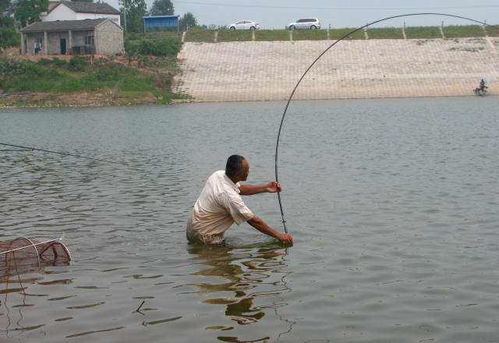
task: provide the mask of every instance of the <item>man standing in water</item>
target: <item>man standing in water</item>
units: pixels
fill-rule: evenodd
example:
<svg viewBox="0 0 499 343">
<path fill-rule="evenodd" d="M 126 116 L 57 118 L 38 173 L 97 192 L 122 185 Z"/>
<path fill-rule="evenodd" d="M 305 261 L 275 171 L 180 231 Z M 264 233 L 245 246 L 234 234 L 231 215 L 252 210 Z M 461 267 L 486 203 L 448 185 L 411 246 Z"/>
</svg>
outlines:
<svg viewBox="0 0 499 343">
<path fill-rule="evenodd" d="M 292 236 L 275 230 L 254 214 L 243 202 L 241 195 L 251 195 L 264 192 L 274 193 L 282 191 L 280 185 L 274 181 L 259 185 L 240 184 L 240 181 L 246 181 L 249 171 L 249 163 L 243 156 L 233 155 L 228 158 L 225 171 L 221 170 L 215 172 L 208 178 L 200 195 L 195 204 L 187 224 L 186 234 L 189 241 L 215 245 L 224 243 L 224 234 L 234 222 L 238 224 L 246 222 L 261 232 L 273 237 L 282 242 L 292 244 Z"/>
</svg>

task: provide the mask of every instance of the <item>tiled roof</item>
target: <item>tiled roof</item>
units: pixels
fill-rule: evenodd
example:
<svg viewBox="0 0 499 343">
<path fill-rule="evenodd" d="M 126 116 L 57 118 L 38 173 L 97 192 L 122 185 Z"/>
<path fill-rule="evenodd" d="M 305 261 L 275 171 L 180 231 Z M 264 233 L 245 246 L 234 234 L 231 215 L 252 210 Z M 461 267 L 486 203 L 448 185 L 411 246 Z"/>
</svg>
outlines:
<svg viewBox="0 0 499 343">
<path fill-rule="evenodd" d="M 71 9 L 75 12 L 80 13 L 84 13 L 107 14 L 112 14 L 119 15 L 121 12 L 108 4 L 103 2 L 101 3 L 97 3 L 77 1 L 61 1 L 61 4 L 63 4 Z M 55 8 L 58 6 L 54 7 Z"/>
<path fill-rule="evenodd" d="M 67 30 L 76 31 L 93 30 L 97 25 L 109 19 L 105 18 L 100 18 L 98 19 L 72 20 L 64 21 L 57 21 L 37 22 L 30 25 L 22 29 L 21 28 L 21 32 L 48 32 L 69 31 Z"/>
</svg>

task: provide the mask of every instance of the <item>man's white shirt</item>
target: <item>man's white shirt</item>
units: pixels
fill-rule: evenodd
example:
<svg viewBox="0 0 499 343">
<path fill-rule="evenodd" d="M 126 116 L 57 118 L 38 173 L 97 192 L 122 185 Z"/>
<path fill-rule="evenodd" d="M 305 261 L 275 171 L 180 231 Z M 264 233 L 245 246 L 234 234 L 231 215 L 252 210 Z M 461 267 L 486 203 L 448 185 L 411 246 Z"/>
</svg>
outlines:
<svg viewBox="0 0 499 343">
<path fill-rule="evenodd" d="M 197 240 L 209 244 L 217 244 L 223 241 L 224 232 L 227 231 L 234 222 L 238 225 L 254 217 L 253 213 L 245 204 L 240 196 L 239 183 L 234 184 L 230 178 L 226 175 L 224 170 L 220 170 L 215 172 L 208 178 L 202 191 L 194 206 L 190 217 L 187 224 L 187 237 L 191 240 Z"/>
</svg>

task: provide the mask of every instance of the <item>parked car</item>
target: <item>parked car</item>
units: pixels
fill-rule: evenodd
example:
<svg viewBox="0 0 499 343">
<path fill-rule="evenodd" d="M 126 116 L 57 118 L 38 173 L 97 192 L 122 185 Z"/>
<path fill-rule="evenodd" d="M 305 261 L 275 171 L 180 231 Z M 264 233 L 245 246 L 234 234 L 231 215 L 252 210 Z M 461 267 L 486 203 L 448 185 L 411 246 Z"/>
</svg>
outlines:
<svg viewBox="0 0 499 343">
<path fill-rule="evenodd" d="M 252 30 L 259 29 L 259 23 L 258 23 L 254 21 L 246 20 L 242 20 L 235 23 L 229 25 L 229 29 L 233 30 L 240 29 L 250 29 Z"/>
<path fill-rule="evenodd" d="M 319 19 L 317 18 L 306 18 L 302 19 L 298 19 L 296 22 L 290 23 L 286 28 L 292 30 L 297 29 L 320 29 L 321 25 Z"/>
</svg>

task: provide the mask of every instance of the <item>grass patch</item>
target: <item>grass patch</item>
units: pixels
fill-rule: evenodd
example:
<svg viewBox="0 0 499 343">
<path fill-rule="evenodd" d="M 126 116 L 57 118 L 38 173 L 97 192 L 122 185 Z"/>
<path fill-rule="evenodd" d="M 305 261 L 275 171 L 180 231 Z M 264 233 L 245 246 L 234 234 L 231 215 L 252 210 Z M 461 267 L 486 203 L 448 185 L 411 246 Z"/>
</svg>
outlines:
<svg viewBox="0 0 499 343">
<path fill-rule="evenodd" d="M 73 58 L 64 66 L 58 66 L 54 68 L 44 60 L 40 62 L 5 60 L 7 59 L 0 60 L 0 65 L 6 66 L 10 66 L 11 70 L 7 71 L 2 68 L 0 87 L 8 91 L 58 92 L 94 91 L 100 89 L 109 88 L 116 89 L 120 91 L 151 91 L 155 88 L 152 78 L 146 75 L 142 75 L 137 69 L 116 63 L 105 62 L 97 60 L 93 65 L 89 65 L 81 56 L 77 58 Z"/>
<path fill-rule="evenodd" d="M 181 33 L 177 33 L 177 31 L 175 30 L 170 30 L 168 31 L 149 31 L 144 33 L 140 33 L 130 32 L 125 33 L 125 39 L 130 39 L 134 40 L 146 38 L 149 39 L 153 39 L 174 38 L 179 38 L 181 37 Z"/>
<path fill-rule="evenodd" d="M 214 42 L 214 38 L 215 32 L 214 30 L 190 29 L 192 30 L 187 31 L 185 38 L 186 43 L 187 42 Z"/>
<path fill-rule="evenodd" d="M 331 29 L 330 32 L 330 39 L 336 40 L 341 38 L 350 32 L 351 32 L 357 28 L 343 28 L 341 29 Z M 362 29 L 348 36 L 346 39 L 351 39 L 358 40 L 365 39 L 364 33 Z"/>
<path fill-rule="evenodd" d="M 177 36 L 169 36 L 154 35 L 150 36 L 137 37 L 131 36 L 125 40 L 125 49 L 128 55 L 134 56 L 141 55 L 166 56 L 171 55 L 177 55 L 181 48 L 182 44 L 180 40 Z"/>
<path fill-rule="evenodd" d="M 443 30 L 445 38 L 454 38 L 475 37 L 484 37 L 485 33 L 482 27 L 478 25 L 469 25 L 465 26 L 444 26 Z"/>
<path fill-rule="evenodd" d="M 442 38 L 441 32 L 439 27 L 427 26 L 424 26 L 420 27 L 407 27 L 406 30 L 406 35 L 408 39 L 423 39 Z"/>
<path fill-rule="evenodd" d="M 166 31 L 150 31 L 140 34 L 148 38 L 153 38 L 151 39 L 158 38 L 177 38 L 177 39 L 181 38 L 181 33 L 176 31 L 177 30 L 168 30 Z"/>
<path fill-rule="evenodd" d="M 55 93 L 90 92 L 110 90 L 119 96 L 117 101 L 130 99 L 130 103 L 139 103 L 147 99 L 154 99 L 153 93 L 159 103 L 168 103 L 176 95 L 172 93 L 172 81 L 179 68 L 177 63 L 176 56 L 161 57 L 147 56 L 140 56 L 136 59 L 129 60 L 130 65 L 126 64 L 127 59 L 121 58 L 116 61 L 112 59 L 97 59 L 91 64 L 89 59 L 79 56 L 73 58 L 67 62 L 60 59 L 42 58 L 37 62 L 7 58 L 0 58 L 0 88 L 8 92 L 20 92 L 24 91 L 40 93 Z M 47 99 L 48 103 L 53 99 Z M 186 97 L 182 93 L 181 97 Z"/>
<path fill-rule="evenodd" d="M 488 25 L 485 27 L 487 32 L 488 36 L 495 37 L 499 37 L 499 25 Z"/>
<path fill-rule="evenodd" d="M 242 41 L 251 41 L 252 39 L 252 34 L 251 30 L 220 30 L 218 34 L 218 42 L 223 42 Z"/>
<path fill-rule="evenodd" d="M 469 25 L 467 26 L 450 26 L 444 27 L 445 36 L 449 38 L 460 37 L 484 37 L 484 32 L 480 25 Z M 406 34 L 408 39 L 425 39 L 442 38 L 439 26 L 422 26 L 420 27 L 410 27 L 406 28 Z M 386 28 L 372 28 L 368 30 L 369 39 L 403 39 L 403 32 L 402 28 L 392 27 Z M 224 29 L 219 31 L 217 42 L 248 41 L 252 40 L 252 35 L 250 30 L 228 30 Z M 256 30 L 255 35 L 255 41 L 289 41 L 289 30 Z M 191 29 L 186 33 L 185 42 L 214 42 L 215 31 L 204 29 Z M 327 40 L 327 29 L 319 30 L 293 30 L 293 40 L 297 41 L 306 40 Z M 338 28 L 329 30 L 329 40 L 336 40 L 355 30 L 357 28 Z M 495 37 L 499 36 L 499 25 L 490 25 L 486 27 L 489 36 Z M 362 29 L 345 38 L 349 39 L 362 40 L 366 38 Z"/>
<path fill-rule="evenodd" d="M 373 28 L 368 30 L 368 33 L 369 39 L 403 39 L 403 32 L 402 28 L 396 28 L 392 27 L 390 28 Z"/>
<path fill-rule="evenodd" d="M 289 41 L 289 31 L 287 30 L 257 30 L 255 33 L 255 39 L 258 41 Z"/>
<path fill-rule="evenodd" d="M 326 40 L 327 38 L 327 30 L 311 29 L 309 30 L 294 30 L 293 33 L 293 40 L 299 41 L 300 40 Z"/>
</svg>

